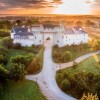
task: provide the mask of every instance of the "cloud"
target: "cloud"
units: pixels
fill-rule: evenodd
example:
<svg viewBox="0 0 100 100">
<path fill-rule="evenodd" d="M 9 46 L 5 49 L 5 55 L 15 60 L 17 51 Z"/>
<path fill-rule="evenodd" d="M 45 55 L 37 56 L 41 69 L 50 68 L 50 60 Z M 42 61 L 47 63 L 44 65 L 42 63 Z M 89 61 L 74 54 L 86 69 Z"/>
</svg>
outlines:
<svg viewBox="0 0 100 100">
<path fill-rule="evenodd" d="M 16 9 L 24 8 L 25 9 L 31 9 L 29 8 L 38 9 L 36 8 L 40 9 L 38 8 L 52 7 L 52 3 L 45 0 L 0 0 L 0 9 L 3 10 Z"/>
</svg>

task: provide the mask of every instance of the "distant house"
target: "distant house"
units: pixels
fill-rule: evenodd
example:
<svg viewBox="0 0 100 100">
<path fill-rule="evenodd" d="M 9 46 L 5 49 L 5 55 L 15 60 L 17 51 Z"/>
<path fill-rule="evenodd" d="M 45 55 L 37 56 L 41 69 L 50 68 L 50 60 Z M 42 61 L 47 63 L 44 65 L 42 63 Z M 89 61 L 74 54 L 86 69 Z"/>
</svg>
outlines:
<svg viewBox="0 0 100 100">
<path fill-rule="evenodd" d="M 52 45 L 56 45 L 56 44 L 60 47 L 67 45 L 79 45 L 81 43 L 87 43 L 88 41 L 88 34 L 80 27 L 68 28 L 61 24 L 62 25 L 33 25 L 33 26 L 29 28 L 25 27 L 18 27 L 12 28 L 11 33 L 11 37 L 14 41 L 12 42 L 16 43 L 20 43 L 23 46 L 31 46 L 32 44 L 37 45 L 41 45 L 45 44 L 45 42 L 49 39 L 51 41 Z"/>
</svg>

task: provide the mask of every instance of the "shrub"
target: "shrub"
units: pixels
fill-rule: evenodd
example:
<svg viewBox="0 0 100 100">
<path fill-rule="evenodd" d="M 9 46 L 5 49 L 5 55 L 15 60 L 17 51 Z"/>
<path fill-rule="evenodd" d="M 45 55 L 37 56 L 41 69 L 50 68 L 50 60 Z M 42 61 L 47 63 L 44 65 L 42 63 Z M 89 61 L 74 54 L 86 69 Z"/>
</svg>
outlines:
<svg viewBox="0 0 100 100">
<path fill-rule="evenodd" d="M 16 63 L 20 65 L 21 64 L 23 64 L 25 67 L 26 68 L 30 63 L 32 59 L 33 55 L 24 56 L 22 55 L 18 55 L 16 56 L 11 58 L 11 63 Z"/>
<path fill-rule="evenodd" d="M 100 50 L 100 41 L 96 41 L 94 45 L 94 50 Z"/>
<path fill-rule="evenodd" d="M 1 83 L 7 80 L 8 79 L 9 71 L 6 69 L 5 69 L 3 65 L 0 65 L 0 81 Z"/>
<path fill-rule="evenodd" d="M 41 71 L 43 64 L 43 57 L 44 51 L 44 47 L 42 48 L 41 49 L 36 56 L 37 57 L 34 57 L 30 64 L 26 69 L 29 75 L 30 74 L 35 74 Z"/>
<path fill-rule="evenodd" d="M 15 43 L 14 45 L 13 43 L 13 48 L 16 49 L 21 49 L 22 47 L 20 43 Z"/>
<path fill-rule="evenodd" d="M 5 64 L 3 65 L 7 64 L 7 60 L 6 56 L 0 55 L 0 64 Z"/>
<path fill-rule="evenodd" d="M 24 68 L 25 66 L 21 64 L 14 63 L 13 65 L 12 63 L 12 69 L 10 71 L 10 79 L 13 80 L 17 81 L 22 80 L 23 80 L 26 73 L 25 69 Z"/>
<path fill-rule="evenodd" d="M 78 72 L 80 73 L 75 73 L 75 74 L 68 76 L 70 75 L 62 76 L 62 73 L 58 73 L 56 77 L 57 82 L 59 86 L 65 93 L 70 94 L 76 98 L 78 98 L 78 99 L 82 97 L 83 93 L 87 93 L 85 94 L 90 93 L 97 94 L 100 99 L 100 73 L 99 75 L 95 75 L 92 73 Z"/>
<path fill-rule="evenodd" d="M 3 46 L 8 49 L 11 48 L 12 48 L 13 44 L 13 40 L 11 38 L 7 37 L 1 40 L 3 41 L 1 42 L 2 46 Z"/>
<path fill-rule="evenodd" d="M 53 56 L 54 58 L 58 58 L 61 57 L 61 53 L 59 52 L 58 54 L 58 51 L 54 51 Z"/>
<path fill-rule="evenodd" d="M 72 58 L 72 53 L 71 55 L 70 51 L 65 51 L 62 56 L 63 57 L 63 61 L 66 62 L 67 60 L 67 62 L 71 60 Z"/>
<path fill-rule="evenodd" d="M 8 59 L 7 58 L 7 51 L 8 53 L 7 49 L 1 46 L 0 47 L 0 64 L 7 64 Z"/>
<path fill-rule="evenodd" d="M 10 36 L 10 32 L 8 31 L 6 31 L 2 29 L 2 31 L 0 28 L 0 37 L 6 37 Z"/>
<path fill-rule="evenodd" d="M 52 47 L 54 48 L 59 48 L 57 44 Z"/>
<path fill-rule="evenodd" d="M 66 92 L 67 89 L 67 92 L 70 86 L 71 85 L 69 80 L 65 79 L 61 82 L 61 89 Z"/>
<path fill-rule="evenodd" d="M 29 74 L 32 74 L 40 70 L 41 66 L 39 58 L 35 57 L 31 63 L 26 69 Z"/>
</svg>

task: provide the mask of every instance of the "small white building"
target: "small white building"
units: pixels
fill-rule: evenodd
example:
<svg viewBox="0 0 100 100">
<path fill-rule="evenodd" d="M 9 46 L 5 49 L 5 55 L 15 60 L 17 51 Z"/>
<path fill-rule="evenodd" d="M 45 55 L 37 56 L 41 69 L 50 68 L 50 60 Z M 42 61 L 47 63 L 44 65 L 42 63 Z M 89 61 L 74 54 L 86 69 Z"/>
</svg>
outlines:
<svg viewBox="0 0 100 100">
<path fill-rule="evenodd" d="M 49 39 L 51 41 L 52 45 L 56 45 L 56 44 L 60 47 L 67 45 L 78 45 L 82 43 L 87 43 L 88 41 L 88 35 L 81 27 L 67 28 L 63 25 L 62 24 L 60 25 L 34 25 L 30 28 L 24 27 L 18 27 L 12 28 L 11 33 L 11 38 L 14 40 L 13 43 L 19 43 L 23 46 L 30 46 L 34 44 L 35 45 L 41 45 L 45 44 L 45 42 Z"/>
</svg>

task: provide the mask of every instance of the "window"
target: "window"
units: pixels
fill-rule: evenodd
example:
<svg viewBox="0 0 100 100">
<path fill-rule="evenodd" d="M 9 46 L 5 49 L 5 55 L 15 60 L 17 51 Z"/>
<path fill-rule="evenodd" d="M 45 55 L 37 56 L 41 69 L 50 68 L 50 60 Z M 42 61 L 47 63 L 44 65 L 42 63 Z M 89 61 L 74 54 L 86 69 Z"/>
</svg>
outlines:
<svg viewBox="0 0 100 100">
<path fill-rule="evenodd" d="M 35 38 L 36 40 L 36 35 Z"/>
<path fill-rule="evenodd" d="M 67 39 L 67 36 L 66 37 Z"/>
<path fill-rule="evenodd" d="M 59 43 L 59 40 L 57 40 L 57 43 Z"/>
<path fill-rule="evenodd" d="M 62 40 L 64 38 L 62 35 Z"/>
</svg>

